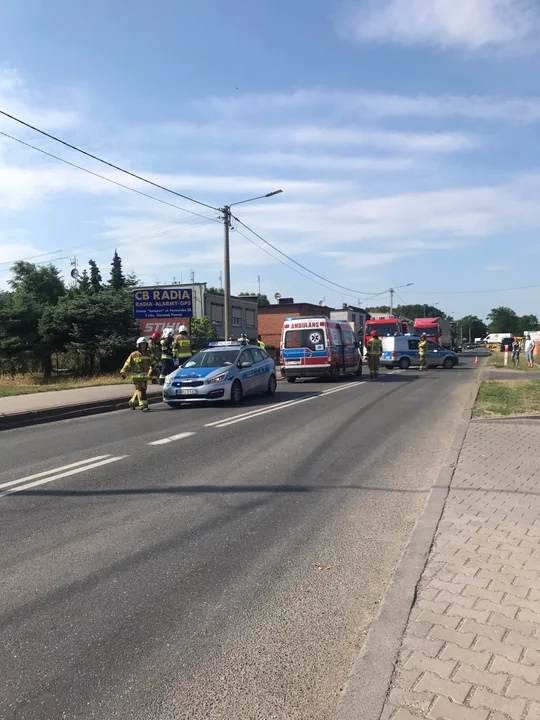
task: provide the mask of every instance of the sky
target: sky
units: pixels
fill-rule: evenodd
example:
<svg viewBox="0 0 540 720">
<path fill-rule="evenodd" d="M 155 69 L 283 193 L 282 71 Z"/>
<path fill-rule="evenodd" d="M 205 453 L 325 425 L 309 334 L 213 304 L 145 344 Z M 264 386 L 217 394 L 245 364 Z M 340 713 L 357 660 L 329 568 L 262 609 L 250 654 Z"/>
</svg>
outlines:
<svg viewBox="0 0 540 720">
<path fill-rule="evenodd" d="M 484 318 L 493 306 L 508 305 L 520 314 L 540 312 L 540 287 L 506 292 L 505 288 L 538 285 L 540 210 L 540 91 L 540 3 L 536 0 L 281 0 L 160 0 L 96 0 L 92 4 L 65 0 L 0 0 L 0 110 L 143 177 L 205 204 L 193 203 L 109 168 L 1 115 L 0 134 L 0 288 L 6 286 L 13 260 L 53 261 L 67 281 L 74 258 L 80 271 L 94 258 L 106 277 L 115 247 L 126 268 L 147 284 L 194 280 L 219 286 L 223 262 L 223 228 L 217 208 L 281 189 L 280 195 L 233 207 L 233 214 L 260 237 L 235 220 L 231 234 L 231 291 L 260 291 L 315 303 L 372 305 L 388 303 L 388 289 L 395 286 L 397 302 L 434 304 L 456 317 L 472 313 Z M 19 143 L 15 138 L 106 178 L 97 177 Z M 158 199 L 145 197 L 114 184 L 122 183 Z"/>
</svg>

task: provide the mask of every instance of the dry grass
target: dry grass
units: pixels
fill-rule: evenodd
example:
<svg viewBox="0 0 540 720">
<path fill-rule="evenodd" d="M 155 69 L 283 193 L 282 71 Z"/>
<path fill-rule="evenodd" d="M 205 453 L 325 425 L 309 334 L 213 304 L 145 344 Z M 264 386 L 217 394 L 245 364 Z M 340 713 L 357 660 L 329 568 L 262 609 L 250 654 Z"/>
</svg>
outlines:
<svg viewBox="0 0 540 720">
<path fill-rule="evenodd" d="M 538 371 L 540 367 L 534 364 L 532 369 L 528 367 L 525 352 L 522 350 L 520 357 L 519 365 L 514 365 L 512 362 L 511 353 L 509 353 L 508 362 L 507 366 L 504 365 L 504 353 L 497 350 L 487 359 L 486 366 L 492 369 L 516 370 L 528 372 L 533 371 Z"/>
<path fill-rule="evenodd" d="M 123 381 L 118 374 L 102 375 L 93 377 L 79 378 L 54 377 L 46 382 L 41 374 L 19 374 L 14 376 L 6 375 L 0 375 L 0 397 L 4 397 L 25 394 L 63 390 L 73 389 L 86 387 L 121 384 L 124 382 L 128 385 L 130 380 Z"/>
<path fill-rule="evenodd" d="M 500 417 L 519 415 L 540 415 L 540 380 L 514 380 L 508 381 L 490 380 L 482 383 L 478 394 L 472 416 L 477 418 Z"/>
</svg>

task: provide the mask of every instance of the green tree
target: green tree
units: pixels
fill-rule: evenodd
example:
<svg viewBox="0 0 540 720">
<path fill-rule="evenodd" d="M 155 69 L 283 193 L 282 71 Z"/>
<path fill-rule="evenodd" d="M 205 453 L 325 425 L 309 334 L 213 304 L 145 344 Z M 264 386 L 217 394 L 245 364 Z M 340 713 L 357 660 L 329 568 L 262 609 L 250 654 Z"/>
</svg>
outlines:
<svg viewBox="0 0 540 720">
<path fill-rule="evenodd" d="M 518 333 L 521 335 L 523 332 L 530 331 L 535 331 L 540 328 L 540 324 L 537 316 L 533 314 L 530 314 L 519 317 L 519 329 Z"/>
<path fill-rule="evenodd" d="M 249 297 L 257 296 L 257 302 L 258 306 L 266 306 L 271 304 L 266 294 L 253 293 L 247 292 L 240 292 L 237 296 L 242 297 L 251 296 Z"/>
<path fill-rule="evenodd" d="M 457 327 L 458 337 L 462 336 L 468 339 L 473 340 L 478 337 L 483 338 L 487 335 L 488 329 L 485 323 L 481 319 L 474 315 L 467 315 L 457 321 Z"/>
<path fill-rule="evenodd" d="M 500 333 L 507 332 L 517 334 L 520 332 L 520 319 L 513 309 L 503 306 L 497 308 L 493 308 L 487 316 L 489 323 L 489 333 Z"/>
<path fill-rule="evenodd" d="M 92 286 L 91 281 L 88 274 L 88 270 L 84 269 L 79 279 L 77 288 L 80 292 L 84 293 L 88 293 L 92 291 Z"/>
<path fill-rule="evenodd" d="M 213 286 L 211 286 L 207 288 L 207 292 L 210 294 L 219 295 L 224 295 L 224 291 L 222 288 L 218 288 Z"/>
<path fill-rule="evenodd" d="M 111 266 L 110 286 L 115 290 L 120 290 L 124 288 L 126 283 L 125 277 L 123 273 L 122 264 L 121 259 L 116 250 L 115 250 Z"/>
<path fill-rule="evenodd" d="M 88 263 L 90 267 L 90 281 L 92 288 L 94 292 L 99 292 L 102 288 L 102 277 L 99 269 L 95 261 L 90 259 Z"/>
<path fill-rule="evenodd" d="M 0 317 L 0 354 L 13 360 L 18 360 L 20 364 L 34 361 L 40 364 L 47 379 L 52 373 L 52 355 L 57 349 L 41 335 L 39 327 L 41 319 L 47 308 L 54 307 L 66 293 L 66 289 L 59 275 L 59 271 L 53 265 L 39 266 L 26 262 L 16 262 L 12 268 L 12 276 L 9 282 L 12 291 L 2 308 L 2 317 Z"/>
<path fill-rule="evenodd" d="M 206 346 L 208 342 L 217 338 L 217 332 L 210 318 L 206 316 L 199 318 L 192 318 L 190 326 L 190 334 L 194 348 L 198 349 Z"/>
</svg>

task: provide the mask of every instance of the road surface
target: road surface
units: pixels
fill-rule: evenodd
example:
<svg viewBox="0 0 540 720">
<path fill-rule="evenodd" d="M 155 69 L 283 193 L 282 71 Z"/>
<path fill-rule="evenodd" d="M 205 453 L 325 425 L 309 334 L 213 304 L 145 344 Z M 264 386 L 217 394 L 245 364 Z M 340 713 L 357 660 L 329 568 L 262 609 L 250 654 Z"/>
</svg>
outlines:
<svg viewBox="0 0 540 720">
<path fill-rule="evenodd" d="M 277 396 L 248 399 L 241 407 L 187 407 L 176 411 L 160 405 L 150 413 L 124 411 L 1 433 L 0 522 L 2 540 L 0 598 L 0 718 L 7 720 L 54 720 L 277 719 L 332 720 L 338 698 L 442 462 L 476 375 L 473 359 L 465 357 L 454 371 L 389 371 L 378 381 L 350 379 L 337 384 L 318 382 L 280 383 Z"/>
</svg>

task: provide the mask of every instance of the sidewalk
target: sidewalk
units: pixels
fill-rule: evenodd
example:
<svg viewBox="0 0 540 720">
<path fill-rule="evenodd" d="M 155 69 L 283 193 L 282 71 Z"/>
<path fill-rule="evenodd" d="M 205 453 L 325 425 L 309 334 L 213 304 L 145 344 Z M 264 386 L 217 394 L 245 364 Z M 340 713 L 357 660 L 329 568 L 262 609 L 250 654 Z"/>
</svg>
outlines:
<svg viewBox="0 0 540 720">
<path fill-rule="evenodd" d="M 381 720 L 540 720 L 540 421 L 471 421 L 464 443 L 432 549 L 420 583 L 404 636 Z"/>
<path fill-rule="evenodd" d="M 127 403 L 133 392 L 133 387 L 131 383 L 114 385 L 96 386 L 83 388 L 36 393 L 0 398 L 0 430 L 4 429 L 22 427 L 36 423 L 114 410 L 122 406 L 127 407 Z M 162 387 L 158 385 L 148 385 L 148 394 L 151 403 L 161 400 Z"/>
</svg>

